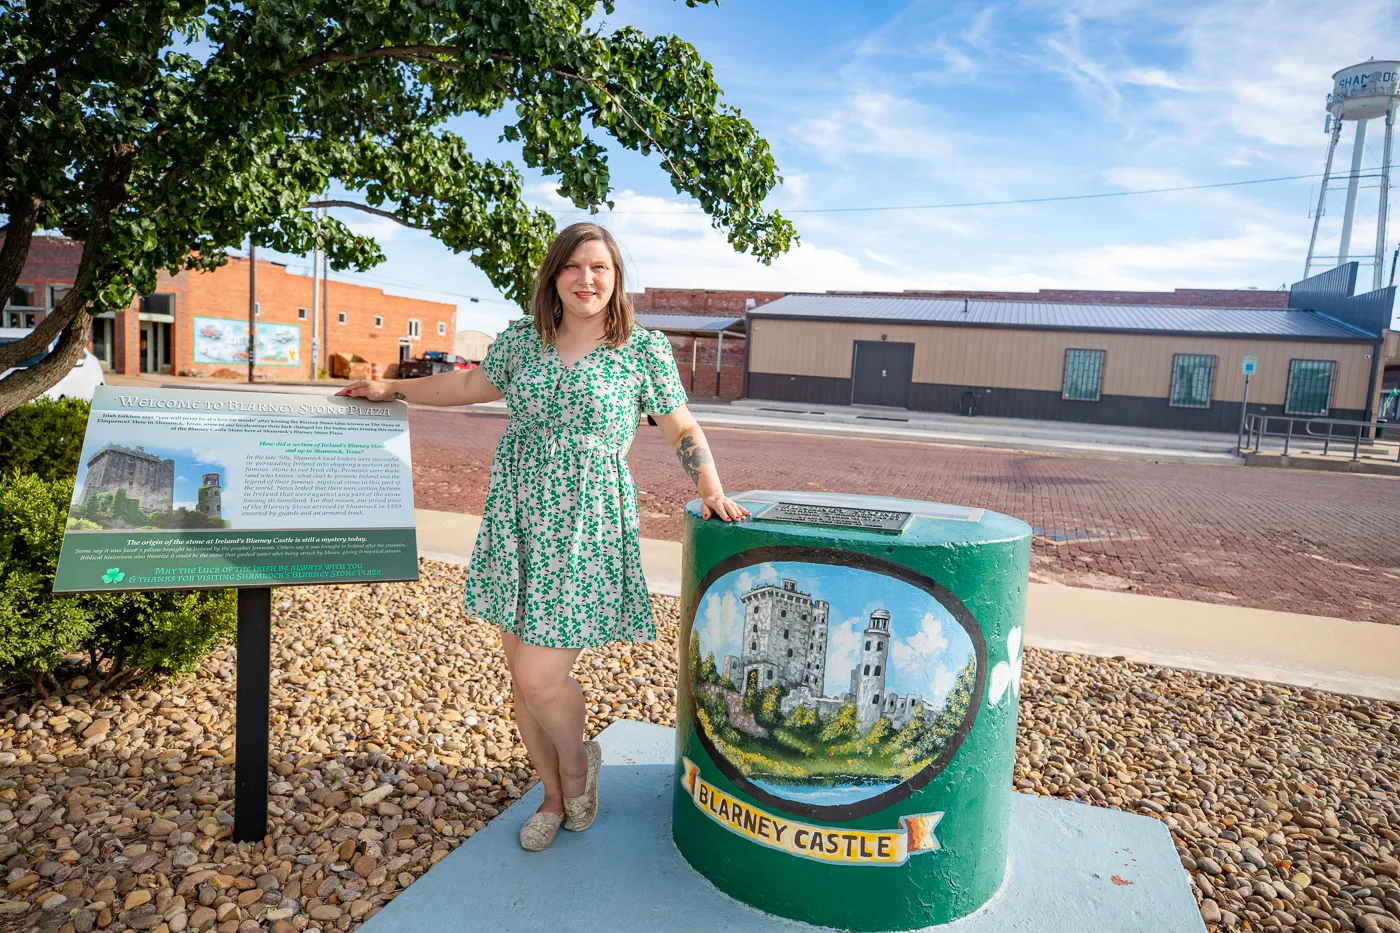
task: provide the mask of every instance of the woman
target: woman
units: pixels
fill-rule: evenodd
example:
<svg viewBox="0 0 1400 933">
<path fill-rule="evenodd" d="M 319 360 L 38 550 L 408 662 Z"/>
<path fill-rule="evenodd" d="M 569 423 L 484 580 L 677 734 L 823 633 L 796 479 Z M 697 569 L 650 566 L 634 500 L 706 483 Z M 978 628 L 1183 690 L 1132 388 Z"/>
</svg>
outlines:
<svg viewBox="0 0 1400 933">
<path fill-rule="evenodd" d="M 652 641 L 656 630 L 641 564 L 636 493 L 625 459 L 642 414 L 652 415 L 700 492 L 703 517 L 737 521 L 750 513 L 725 496 L 702 430 L 689 412 L 668 339 L 635 326 L 626 293 L 620 251 L 611 234 L 593 223 L 578 223 L 557 234 L 537 276 L 530 317 L 511 325 L 494 343 L 480 369 L 386 383 L 361 380 L 341 393 L 379 401 L 394 398 L 420 404 L 456 406 L 506 399 L 511 417 L 493 460 L 485 512 L 467 576 L 465 611 L 499 625 L 512 681 L 517 725 L 546 792 L 542 806 L 521 828 L 521 846 L 536 852 L 551 844 L 560 826 L 576 831 L 587 829 L 596 817 L 601 749 L 596 741 L 584 742 L 584 694 L 569 672 L 582 649 L 620 641 Z"/>
</svg>

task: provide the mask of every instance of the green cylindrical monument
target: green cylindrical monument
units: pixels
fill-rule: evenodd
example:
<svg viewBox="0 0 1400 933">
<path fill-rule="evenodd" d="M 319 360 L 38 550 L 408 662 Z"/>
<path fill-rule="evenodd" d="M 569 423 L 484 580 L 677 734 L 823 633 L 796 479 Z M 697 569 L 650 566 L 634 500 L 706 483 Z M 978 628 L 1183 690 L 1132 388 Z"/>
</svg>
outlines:
<svg viewBox="0 0 1400 933">
<path fill-rule="evenodd" d="M 947 922 L 974 912 L 997 892 L 1006 875 L 1008 831 L 1031 531 L 1023 522 L 994 512 L 912 500 L 793 492 L 752 492 L 734 496 L 755 515 L 741 524 L 700 519 L 698 501 L 687 507 L 684 557 L 683 619 L 673 838 L 683 857 L 721 891 L 762 911 L 806 922 L 852 930 L 908 930 Z"/>
</svg>

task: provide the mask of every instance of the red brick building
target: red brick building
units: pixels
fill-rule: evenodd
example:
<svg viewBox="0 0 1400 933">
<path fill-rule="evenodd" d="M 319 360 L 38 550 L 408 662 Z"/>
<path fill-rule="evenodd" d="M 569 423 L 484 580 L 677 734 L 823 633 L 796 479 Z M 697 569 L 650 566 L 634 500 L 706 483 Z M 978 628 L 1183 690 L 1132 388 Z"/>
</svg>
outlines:
<svg viewBox="0 0 1400 933">
<path fill-rule="evenodd" d="M 128 311 L 104 314 L 95 319 L 91 349 L 109 371 L 124 373 L 150 372 L 183 375 L 225 375 L 246 377 L 249 289 L 248 259 L 233 256 L 225 266 L 211 272 L 159 273 L 156 293 L 138 300 Z M 392 375 L 398 361 L 431 350 L 452 351 L 455 328 L 455 305 L 390 295 L 371 287 L 330 281 L 317 327 L 321 335 L 320 371 L 325 371 L 329 354 L 351 354 L 384 367 L 386 375 Z M 257 269 L 258 378 L 273 381 L 312 378 L 313 284 L 311 277 L 292 274 L 281 264 L 259 259 Z M 4 312 L 4 326 L 33 327 L 74 280 L 83 245 L 59 237 L 35 237 L 27 262 Z"/>
</svg>

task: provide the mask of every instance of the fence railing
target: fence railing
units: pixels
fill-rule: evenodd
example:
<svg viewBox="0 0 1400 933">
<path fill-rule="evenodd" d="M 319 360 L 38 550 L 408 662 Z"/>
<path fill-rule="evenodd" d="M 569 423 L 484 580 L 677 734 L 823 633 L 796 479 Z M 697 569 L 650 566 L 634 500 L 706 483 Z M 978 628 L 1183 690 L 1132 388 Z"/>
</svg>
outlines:
<svg viewBox="0 0 1400 933">
<path fill-rule="evenodd" d="M 1266 442 L 1272 447 L 1281 441 L 1283 456 L 1302 450 L 1328 456 L 1333 446 L 1350 447 L 1352 462 L 1360 460 L 1363 453 L 1375 458 L 1393 459 L 1400 463 L 1400 424 L 1389 421 L 1364 421 L 1304 416 L 1248 414 L 1245 419 L 1239 451 L 1259 453 Z"/>
</svg>

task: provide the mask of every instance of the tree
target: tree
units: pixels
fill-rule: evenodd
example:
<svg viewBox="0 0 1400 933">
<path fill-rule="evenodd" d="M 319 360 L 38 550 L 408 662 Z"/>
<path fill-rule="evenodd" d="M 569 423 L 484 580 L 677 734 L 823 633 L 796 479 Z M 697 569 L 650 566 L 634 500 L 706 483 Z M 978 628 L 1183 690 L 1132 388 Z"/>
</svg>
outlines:
<svg viewBox="0 0 1400 933">
<path fill-rule="evenodd" d="M 0 372 L 58 342 L 45 360 L 0 381 L 0 415 L 41 392 L 68 372 L 88 341 L 92 314 L 127 308 L 136 295 L 154 291 L 157 270 L 212 269 L 245 242 L 296 254 L 324 248 L 334 268 L 369 268 L 384 258 L 376 242 L 308 209 L 311 204 L 352 207 L 430 232 L 453 250 L 466 253 L 497 287 L 523 306 L 554 225 L 551 215 L 524 205 L 521 175 L 514 164 L 474 158 L 464 137 L 442 127 L 449 118 L 510 111 L 502 137 L 519 145 L 524 163 L 558 180 L 560 193 L 582 209 L 612 204 L 605 136 L 626 148 L 657 155 L 675 190 L 695 198 L 734 247 L 768 263 L 796 241 L 791 223 L 761 205 L 780 179 L 767 144 L 737 110 L 723 102 L 709 65 L 684 40 L 600 24 L 594 14 L 614 12 L 611 0 L 416 0 L 387 6 L 373 0 L 239 0 L 21 0 L 0 9 L 0 208 L 9 218 L 0 252 L 0 295 L 11 293 L 36 230 L 57 230 L 85 244 L 73 287 L 28 338 L 0 347 Z M 352 194 L 348 199 L 320 196 L 334 185 Z"/>
<path fill-rule="evenodd" d="M 860 728 L 860 723 L 854 702 L 848 701 L 840 706 L 825 725 L 821 734 L 821 740 L 828 742 L 837 742 L 851 738 L 859 734 Z"/>
<path fill-rule="evenodd" d="M 784 718 L 781 711 L 781 705 L 788 689 L 780 685 L 773 685 L 762 691 L 755 714 L 756 720 L 762 725 L 769 728 L 776 728 L 782 726 Z"/>
</svg>

